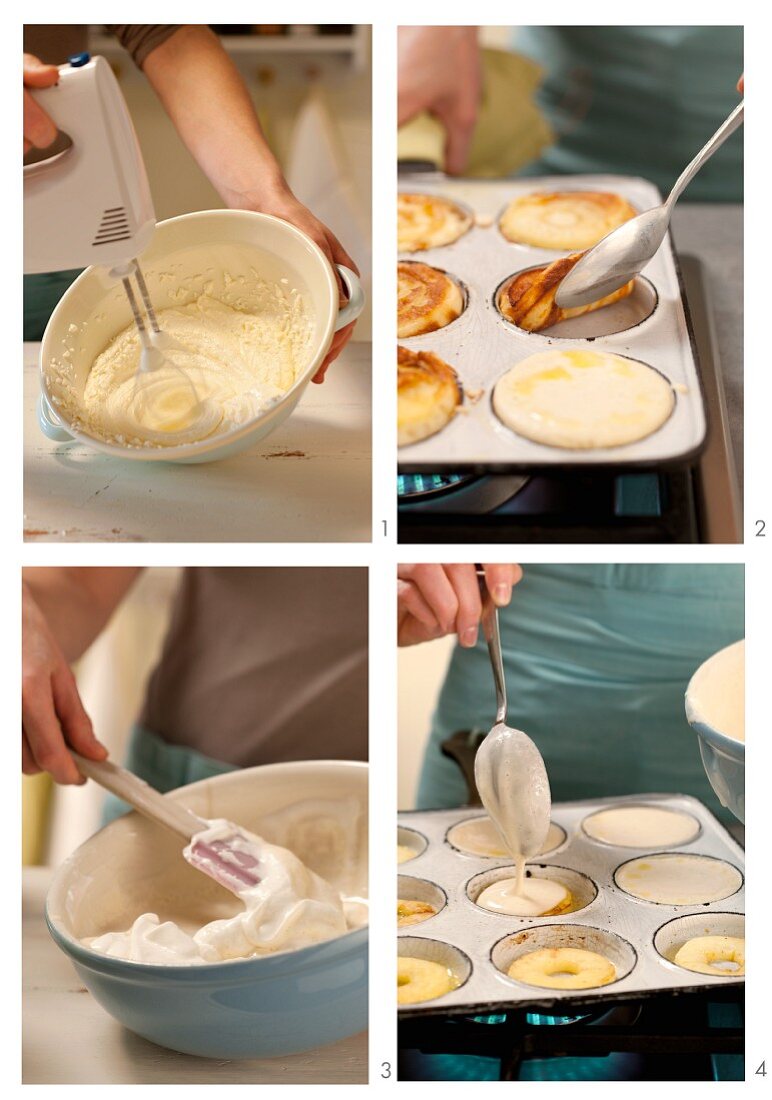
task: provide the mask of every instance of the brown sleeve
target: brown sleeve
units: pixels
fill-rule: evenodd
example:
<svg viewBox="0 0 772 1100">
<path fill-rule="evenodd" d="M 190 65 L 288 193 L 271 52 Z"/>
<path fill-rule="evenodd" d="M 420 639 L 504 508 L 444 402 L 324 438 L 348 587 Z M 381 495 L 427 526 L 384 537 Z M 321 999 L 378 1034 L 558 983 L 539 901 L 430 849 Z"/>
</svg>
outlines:
<svg viewBox="0 0 772 1100">
<path fill-rule="evenodd" d="M 137 66 L 141 68 L 149 55 L 175 33 L 180 29 L 182 25 L 107 25 L 108 30 L 115 36 L 123 47 L 129 52 Z"/>
</svg>

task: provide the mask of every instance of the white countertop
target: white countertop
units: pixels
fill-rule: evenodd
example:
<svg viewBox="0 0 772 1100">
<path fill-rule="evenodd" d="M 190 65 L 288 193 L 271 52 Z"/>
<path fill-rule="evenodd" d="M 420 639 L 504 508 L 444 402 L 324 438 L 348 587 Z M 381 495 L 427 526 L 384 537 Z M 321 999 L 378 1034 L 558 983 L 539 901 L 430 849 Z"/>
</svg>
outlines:
<svg viewBox="0 0 772 1100">
<path fill-rule="evenodd" d="M 371 344 L 352 341 L 329 370 L 323 386 L 309 385 L 293 415 L 264 441 L 232 459 L 200 465 L 180 465 L 124 461 L 93 451 L 79 443 L 57 444 L 43 436 L 36 419 L 39 343 L 24 344 L 24 541 L 158 541 L 267 542 L 368 541 L 371 537 L 371 365 Z"/>
<path fill-rule="evenodd" d="M 326 1084 L 367 1083 L 367 1032 L 316 1050 L 282 1058 L 238 1061 L 204 1059 L 173 1052 L 134 1035 L 109 1016 L 84 988 L 68 958 L 56 946 L 48 933 L 43 916 L 44 900 L 53 869 L 38 867 L 23 871 L 22 952 L 23 980 L 23 1054 L 22 1079 L 24 1084 L 263 1084 L 275 1083 Z"/>
</svg>

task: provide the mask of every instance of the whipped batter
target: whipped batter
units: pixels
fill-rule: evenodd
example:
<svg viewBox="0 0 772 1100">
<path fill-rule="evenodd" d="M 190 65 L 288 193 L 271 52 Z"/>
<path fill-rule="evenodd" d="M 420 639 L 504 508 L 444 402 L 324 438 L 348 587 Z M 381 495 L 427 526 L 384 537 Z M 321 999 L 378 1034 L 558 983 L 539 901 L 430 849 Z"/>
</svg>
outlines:
<svg viewBox="0 0 772 1100">
<path fill-rule="evenodd" d="M 292 386 L 310 360 L 312 324 L 302 295 L 276 287 L 273 294 L 264 294 L 259 313 L 246 313 L 205 294 L 186 304 L 158 311 L 157 317 L 162 333 L 176 343 L 163 353 L 171 365 L 141 377 L 139 386 L 136 375 L 140 357 L 140 340 L 133 323 L 112 340 L 95 361 L 88 376 L 81 400 L 73 411 L 74 426 L 105 441 L 130 446 L 169 446 L 195 442 L 244 424 L 275 404 Z"/>
<path fill-rule="evenodd" d="M 517 880 L 510 878 L 499 880 L 486 887 L 477 898 L 477 905 L 490 911 L 525 917 L 541 916 L 566 903 L 569 898 L 569 891 L 559 883 L 549 879 L 532 877 L 526 879 L 522 887 L 518 887 Z"/>
<path fill-rule="evenodd" d="M 250 833 L 250 849 L 257 854 L 261 877 L 258 883 L 238 892 L 244 910 L 232 917 L 213 921 L 196 930 L 191 930 L 151 912 L 140 915 L 128 930 L 107 933 L 82 940 L 85 946 L 110 956 L 136 962 L 178 966 L 220 962 L 294 950 L 337 937 L 364 922 L 364 898 L 343 898 L 329 883 L 310 870 L 291 852 Z M 232 827 L 224 820 L 215 820 L 191 839 L 191 846 L 197 842 L 209 843 L 232 834 Z"/>
<path fill-rule="evenodd" d="M 739 871 L 729 863 L 711 857 L 673 854 L 658 854 L 633 860 L 618 869 L 615 878 L 618 886 L 636 898 L 661 904 L 684 905 L 697 905 L 725 899 L 736 892 L 742 886 L 742 877 Z"/>
<path fill-rule="evenodd" d="M 475 757 L 475 781 L 483 805 L 496 827 L 505 846 L 515 863 L 516 892 L 522 894 L 525 881 L 525 867 L 527 859 L 539 854 L 546 841 L 550 824 L 551 796 L 544 762 L 533 741 L 520 731 L 498 724 L 490 732 L 480 746 Z"/>
<path fill-rule="evenodd" d="M 535 442 L 556 447 L 586 449 L 622 446 L 643 439 L 661 427 L 673 411 L 675 399 L 672 387 L 662 375 L 643 363 L 610 353 L 577 349 L 559 350 L 552 349 L 529 357 L 508 370 L 496 383 L 493 393 L 494 411 L 503 424 L 518 434 Z"/>
<path fill-rule="evenodd" d="M 743 640 L 725 648 L 706 661 L 695 674 L 689 686 L 688 703 L 697 718 L 713 729 L 737 741 L 745 742 L 745 644 Z"/>
<path fill-rule="evenodd" d="M 699 834 L 699 825 L 696 820 L 683 813 L 659 807 L 638 805 L 612 807 L 595 813 L 584 819 L 582 826 L 585 833 L 594 839 L 616 846 L 644 848 L 677 846 L 692 841 Z"/>
<path fill-rule="evenodd" d="M 493 858 L 506 857 L 509 853 L 502 841 L 499 831 L 490 818 L 480 817 L 458 823 L 449 830 L 447 840 L 455 847 L 470 854 Z M 554 823 L 550 823 L 546 839 L 538 854 L 543 855 L 556 849 L 565 840 L 565 833 L 562 828 Z"/>
</svg>

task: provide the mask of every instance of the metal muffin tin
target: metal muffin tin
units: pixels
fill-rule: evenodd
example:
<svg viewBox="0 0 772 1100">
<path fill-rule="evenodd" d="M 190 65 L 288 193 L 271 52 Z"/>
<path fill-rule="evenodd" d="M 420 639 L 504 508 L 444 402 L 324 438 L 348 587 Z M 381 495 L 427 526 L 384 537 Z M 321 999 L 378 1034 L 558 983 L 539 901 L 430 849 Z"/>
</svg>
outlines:
<svg viewBox="0 0 772 1100">
<path fill-rule="evenodd" d="M 566 253 L 510 243 L 497 228 L 500 215 L 512 199 L 537 191 L 610 191 L 620 194 L 641 212 L 661 203 L 661 196 L 654 184 L 640 178 L 606 175 L 547 177 L 502 181 L 460 181 L 432 175 L 401 176 L 400 191 L 441 195 L 466 207 L 475 217 L 475 225 L 453 244 L 420 252 L 400 253 L 400 260 L 422 262 L 448 273 L 460 284 L 467 303 L 462 315 L 443 329 L 398 341 L 406 348 L 433 352 L 455 369 L 466 396 L 456 416 L 446 427 L 426 440 L 399 449 L 399 472 L 478 473 L 574 466 L 652 467 L 685 465 L 701 451 L 706 437 L 706 414 L 691 330 L 670 235 L 645 269 L 630 298 L 538 333 L 527 333 L 502 317 L 495 304 L 498 288 L 507 278 L 523 270 L 548 263 Z M 492 408 L 492 390 L 498 378 L 519 361 L 549 349 L 583 348 L 609 352 L 639 360 L 656 369 L 670 381 L 676 394 L 673 413 L 663 426 L 645 439 L 618 448 L 568 449 L 538 444 L 516 434 L 500 422 Z M 618 325 L 622 331 L 600 335 Z M 652 313 L 641 321 L 640 316 L 652 306 Z"/>
<path fill-rule="evenodd" d="M 740 935 L 744 910 L 744 851 L 703 804 L 691 796 L 654 794 L 552 804 L 552 820 L 567 833 L 563 844 L 528 864 L 535 874 L 542 868 L 564 869 L 567 881 L 578 874 L 598 892 L 587 890 L 584 909 L 553 917 L 521 918 L 488 912 L 475 905 L 466 892 L 472 879 L 511 865 L 509 860 L 468 855 L 453 848 L 446 838 L 450 829 L 459 822 L 486 815 L 480 807 L 399 814 L 400 843 L 410 842 L 410 829 L 427 841 L 422 853 L 399 866 L 400 895 L 429 901 L 445 896 L 447 901 L 438 913 L 423 922 L 397 929 L 401 955 L 419 954 L 451 966 L 463 982 L 457 989 L 434 1000 L 398 1008 L 403 1017 L 499 1012 L 520 1007 L 546 1009 L 617 1002 L 656 994 L 688 992 L 743 983 L 742 977 L 716 977 L 683 970 L 663 956 L 671 945 L 701 934 Z M 668 851 L 719 858 L 739 870 L 742 882 L 737 892 L 722 900 L 699 905 L 668 905 L 638 900 L 615 886 L 614 871 L 623 863 L 646 854 Z M 582 946 L 608 955 L 622 977 L 605 986 L 584 990 L 555 990 L 525 985 L 497 969 L 496 961 L 507 964 L 516 947 L 522 951 L 554 946 Z M 696 819 L 701 829 L 691 842 L 669 849 L 625 848 L 592 840 L 582 829 L 582 820 L 599 809 L 638 804 L 677 810 Z M 553 930 L 570 926 L 570 942 Z M 412 893 L 409 880 L 418 880 Z"/>
</svg>

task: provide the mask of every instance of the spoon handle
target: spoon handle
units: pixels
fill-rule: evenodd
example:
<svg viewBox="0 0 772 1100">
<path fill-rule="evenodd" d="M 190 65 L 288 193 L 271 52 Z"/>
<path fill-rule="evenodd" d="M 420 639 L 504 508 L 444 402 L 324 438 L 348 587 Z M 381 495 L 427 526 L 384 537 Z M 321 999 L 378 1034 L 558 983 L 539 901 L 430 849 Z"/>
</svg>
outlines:
<svg viewBox="0 0 772 1100">
<path fill-rule="evenodd" d="M 498 616 L 498 610 L 488 590 L 483 569 L 481 565 L 476 566 L 482 601 L 482 625 L 490 656 L 495 686 L 497 705 L 497 713 L 496 720 L 497 724 L 506 723 L 507 705 L 506 686 L 504 674 Z"/>
<path fill-rule="evenodd" d="M 683 190 L 702 167 L 731 134 L 743 123 L 744 109 L 744 101 L 741 101 L 715 133 L 685 169 L 674 185 L 667 199 L 666 206 L 672 207 Z"/>
</svg>

